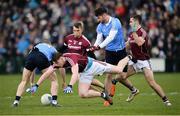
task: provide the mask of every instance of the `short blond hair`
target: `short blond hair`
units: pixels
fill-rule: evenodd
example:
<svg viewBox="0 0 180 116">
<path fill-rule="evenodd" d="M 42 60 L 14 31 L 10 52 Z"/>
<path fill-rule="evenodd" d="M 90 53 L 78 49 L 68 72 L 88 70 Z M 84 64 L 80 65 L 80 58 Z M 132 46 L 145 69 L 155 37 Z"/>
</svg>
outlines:
<svg viewBox="0 0 180 116">
<path fill-rule="evenodd" d="M 75 23 L 74 24 L 73 26 L 77 28 L 82 28 L 80 29 L 84 30 L 84 25 L 82 21 L 79 21 Z"/>
</svg>

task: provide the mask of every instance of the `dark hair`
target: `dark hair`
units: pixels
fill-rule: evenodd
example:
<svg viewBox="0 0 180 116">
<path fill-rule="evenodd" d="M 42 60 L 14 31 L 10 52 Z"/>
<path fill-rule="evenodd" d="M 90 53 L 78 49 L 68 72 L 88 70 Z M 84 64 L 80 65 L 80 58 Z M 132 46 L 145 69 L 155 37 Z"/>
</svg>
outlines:
<svg viewBox="0 0 180 116">
<path fill-rule="evenodd" d="M 84 29 L 84 25 L 82 21 L 79 21 L 75 23 L 74 24 L 73 26 L 77 28 L 81 28 Z"/>
<path fill-rule="evenodd" d="M 58 52 L 54 54 L 53 53 L 52 61 L 56 62 L 62 55 L 62 53 Z"/>
<path fill-rule="evenodd" d="M 140 15 L 135 15 L 132 17 L 140 23 L 142 22 L 142 19 Z"/>
<path fill-rule="evenodd" d="M 96 9 L 95 12 L 95 16 L 100 16 L 105 13 L 108 13 L 108 9 L 105 7 L 100 7 Z"/>
</svg>

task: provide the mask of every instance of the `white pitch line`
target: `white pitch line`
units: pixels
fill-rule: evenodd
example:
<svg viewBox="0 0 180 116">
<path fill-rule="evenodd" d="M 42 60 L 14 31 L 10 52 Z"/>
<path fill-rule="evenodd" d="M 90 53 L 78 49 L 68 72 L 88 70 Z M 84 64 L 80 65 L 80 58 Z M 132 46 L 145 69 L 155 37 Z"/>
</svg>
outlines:
<svg viewBox="0 0 180 116">
<path fill-rule="evenodd" d="M 14 96 L 7 96 L 9 97 L 5 97 L 5 99 L 14 99 L 16 97 Z M 24 99 L 28 98 L 32 98 L 36 96 L 24 96 L 21 98 L 26 98 Z"/>
<path fill-rule="evenodd" d="M 155 92 L 151 93 L 142 93 L 140 92 L 138 96 L 140 95 L 141 96 L 151 96 L 149 95 L 153 96 L 157 95 Z M 175 95 L 179 95 L 180 93 L 180 92 L 170 92 L 168 93 L 165 94 L 172 96 Z M 130 94 L 119 93 L 118 95 L 117 93 L 114 95 L 121 96 L 126 96 Z"/>
<path fill-rule="evenodd" d="M 149 95 L 153 96 L 157 95 L 157 94 L 153 92 L 154 93 L 142 93 L 140 92 L 138 96 L 151 96 Z M 180 92 L 170 92 L 165 94 L 169 95 L 167 96 L 179 95 L 180 93 Z M 118 93 L 120 94 L 116 93 L 115 96 L 126 96 L 130 94 Z M 9 99 L 13 99 L 16 97 L 12 96 L 8 96 L 6 97 L 2 97 L 0 98 Z M 21 97 L 26 99 L 29 98 L 38 97 L 36 96 L 25 96 Z M 77 96 L 78 96 L 78 95 L 77 94 Z"/>
</svg>

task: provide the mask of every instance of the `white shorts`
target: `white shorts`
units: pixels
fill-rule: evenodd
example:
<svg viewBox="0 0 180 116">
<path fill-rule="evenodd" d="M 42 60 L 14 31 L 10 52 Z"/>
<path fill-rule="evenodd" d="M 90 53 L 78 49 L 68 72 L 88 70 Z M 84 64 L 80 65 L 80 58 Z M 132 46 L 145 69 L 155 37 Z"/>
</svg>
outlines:
<svg viewBox="0 0 180 116">
<path fill-rule="evenodd" d="M 79 82 L 84 83 L 88 83 L 89 85 L 92 81 L 95 75 L 101 75 L 105 72 L 110 72 L 111 70 L 111 66 L 104 62 L 100 62 L 96 60 L 94 61 L 93 62 L 90 68 L 86 70 L 81 73 L 80 72 L 80 77 Z"/>
<path fill-rule="evenodd" d="M 132 65 L 136 72 L 138 72 L 142 71 L 143 68 L 146 68 L 151 70 L 152 69 L 151 66 L 150 60 L 137 60 L 137 63 L 135 63 L 130 60 L 128 63 L 128 65 Z"/>
</svg>

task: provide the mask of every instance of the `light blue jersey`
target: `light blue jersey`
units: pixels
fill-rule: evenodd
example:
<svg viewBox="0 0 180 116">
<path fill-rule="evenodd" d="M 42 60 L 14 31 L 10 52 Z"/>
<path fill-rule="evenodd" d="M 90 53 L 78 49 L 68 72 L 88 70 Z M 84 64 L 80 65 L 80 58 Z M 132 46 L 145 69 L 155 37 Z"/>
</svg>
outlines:
<svg viewBox="0 0 180 116">
<path fill-rule="evenodd" d="M 51 61 L 54 54 L 57 53 L 57 50 L 52 46 L 48 44 L 44 43 L 40 43 L 35 46 L 35 47 L 39 49 L 39 51 L 45 55 L 48 59 L 48 61 Z"/>
<path fill-rule="evenodd" d="M 110 22 L 106 24 L 100 23 L 97 27 L 96 32 L 97 30 L 97 34 L 101 34 L 103 35 L 103 39 L 107 39 L 106 38 L 109 34 L 110 30 L 117 30 L 117 32 L 113 40 L 109 43 L 107 45 L 105 49 L 109 51 L 116 51 L 121 50 L 125 48 L 125 42 L 124 37 L 123 33 L 124 34 L 120 20 L 116 18 L 112 17 L 111 18 Z"/>
</svg>

